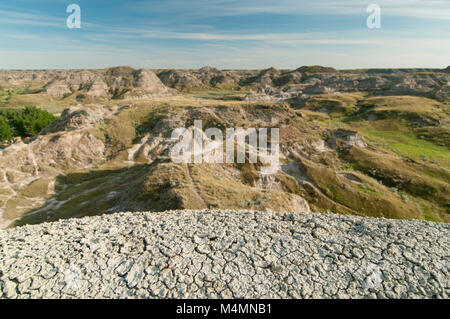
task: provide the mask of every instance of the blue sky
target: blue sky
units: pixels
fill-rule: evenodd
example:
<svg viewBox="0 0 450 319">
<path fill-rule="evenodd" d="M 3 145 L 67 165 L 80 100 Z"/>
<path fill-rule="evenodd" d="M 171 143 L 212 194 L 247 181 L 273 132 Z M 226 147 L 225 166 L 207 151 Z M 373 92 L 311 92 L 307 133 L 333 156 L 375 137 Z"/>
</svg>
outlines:
<svg viewBox="0 0 450 319">
<path fill-rule="evenodd" d="M 148 1 L 88 0 L 19 0 L 9 1 L 3 0 L 0 4 L 0 69 L 99 68 L 118 65 L 151 68 L 196 68 L 208 65 L 220 68 L 296 68 L 302 65 L 316 64 L 344 68 L 389 67 L 432 67 L 441 68 L 450 65 L 450 0 L 345 0 L 341 1 L 319 0 L 155 0 Z M 66 25 L 66 6 L 76 2 L 81 8 L 81 29 L 69 29 Z M 366 27 L 367 6 L 373 2 L 381 6 L 381 29 L 370 29 Z"/>
</svg>

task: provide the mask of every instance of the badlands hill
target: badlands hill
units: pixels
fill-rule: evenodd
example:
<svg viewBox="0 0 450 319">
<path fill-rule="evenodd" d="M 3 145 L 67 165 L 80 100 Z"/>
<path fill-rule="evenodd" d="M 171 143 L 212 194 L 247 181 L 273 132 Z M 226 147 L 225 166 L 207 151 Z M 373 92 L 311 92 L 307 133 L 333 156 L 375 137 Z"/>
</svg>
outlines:
<svg viewBox="0 0 450 319">
<path fill-rule="evenodd" d="M 111 100 L 159 97 L 177 94 L 176 90 L 184 92 L 217 89 L 252 90 L 247 99 L 285 100 L 290 99 L 296 102 L 301 102 L 308 96 L 322 93 L 345 92 L 367 92 L 379 95 L 408 95 L 432 98 L 442 101 L 448 100 L 450 92 L 448 68 L 442 70 L 430 69 L 377 69 L 340 71 L 329 67 L 313 66 L 304 66 L 294 70 L 279 70 L 272 68 L 261 70 L 220 70 L 210 67 L 206 67 L 196 70 L 138 70 L 124 66 L 95 70 L 0 70 L 0 88 L 4 89 L 2 102 L 6 106 L 19 106 L 24 103 L 32 103 L 42 105 L 67 105 Z"/>
<path fill-rule="evenodd" d="M 141 69 L 137 70 L 129 67 L 116 67 L 108 69 L 92 70 L 50 70 L 0 71 L 0 87 L 7 90 L 3 102 L 8 105 L 19 107 L 21 103 L 36 102 L 40 104 L 61 104 L 66 105 L 96 101 L 107 101 L 113 99 L 125 99 L 148 98 L 175 95 L 176 91 L 165 86 L 152 71 Z"/>
<path fill-rule="evenodd" d="M 18 142 L 4 149 L 0 157 L 0 214 L 2 227 L 125 211 L 162 211 L 174 209 L 252 209 L 260 211 L 309 211 L 404 219 L 411 218 L 445 222 L 450 220 L 450 133 L 449 70 L 353 70 L 341 71 L 325 67 L 314 66 L 288 70 L 219 70 L 208 67 L 197 70 L 136 70 L 129 67 L 118 67 L 100 70 L 52 70 L 0 71 L 0 110 L 35 105 L 60 117 L 26 143 Z M 169 159 L 169 150 L 175 143 L 170 137 L 173 130 L 180 127 L 191 128 L 195 119 L 203 120 L 203 129 L 216 127 L 222 130 L 228 127 L 280 128 L 280 165 L 276 174 L 269 176 L 260 175 L 261 164 L 176 164 Z"/>
</svg>

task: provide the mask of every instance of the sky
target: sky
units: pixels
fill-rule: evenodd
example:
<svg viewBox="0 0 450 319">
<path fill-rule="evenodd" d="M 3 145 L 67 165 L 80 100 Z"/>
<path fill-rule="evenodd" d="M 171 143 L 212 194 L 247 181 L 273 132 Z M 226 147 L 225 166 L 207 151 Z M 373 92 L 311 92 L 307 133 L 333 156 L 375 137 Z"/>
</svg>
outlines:
<svg viewBox="0 0 450 319">
<path fill-rule="evenodd" d="M 91 0 L 0 0 L 0 69 L 101 68 L 120 65 L 127 65 L 137 68 L 199 68 L 207 65 L 223 69 L 258 69 L 272 67 L 283 69 L 291 69 L 306 65 L 323 65 L 341 69 L 360 68 L 405 68 L 412 67 L 443 68 L 450 65 L 450 0 L 344 0 L 340 1 L 320 0 L 152 0 L 145 1 Z M 81 28 L 68 28 L 66 22 L 69 15 L 65 10 L 73 2 L 81 7 Z M 370 14 L 366 10 L 371 3 L 381 7 L 381 28 L 369 29 L 366 22 Z"/>
</svg>

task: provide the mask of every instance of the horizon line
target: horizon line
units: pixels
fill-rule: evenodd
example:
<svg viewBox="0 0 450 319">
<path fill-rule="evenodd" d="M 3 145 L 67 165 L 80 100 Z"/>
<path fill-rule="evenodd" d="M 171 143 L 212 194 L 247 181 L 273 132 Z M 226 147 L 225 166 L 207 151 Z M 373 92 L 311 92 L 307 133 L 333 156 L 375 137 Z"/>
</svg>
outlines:
<svg viewBox="0 0 450 319">
<path fill-rule="evenodd" d="M 138 70 L 198 70 L 209 67 L 215 69 L 224 71 L 229 70 L 263 70 L 274 69 L 283 71 L 284 70 L 294 70 L 298 69 L 302 67 L 319 67 L 332 68 L 338 71 L 366 70 L 417 70 L 421 69 L 434 70 L 445 70 L 450 67 L 450 65 L 441 67 L 429 67 L 425 66 L 411 67 L 366 67 L 344 68 L 338 68 L 336 67 L 318 64 L 311 65 L 302 65 L 298 67 L 294 68 L 278 68 L 271 66 L 272 67 L 250 68 L 223 68 L 215 67 L 210 65 L 206 65 L 202 67 L 194 68 L 190 67 L 184 68 L 162 67 L 154 68 L 136 67 L 129 65 L 116 65 L 104 67 L 96 68 L 63 68 L 14 68 L 8 69 L 4 68 L 0 68 L 0 71 L 48 71 L 71 70 L 77 71 L 90 70 L 103 70 L 121 67 L 127 67 Z"/>
</svg>

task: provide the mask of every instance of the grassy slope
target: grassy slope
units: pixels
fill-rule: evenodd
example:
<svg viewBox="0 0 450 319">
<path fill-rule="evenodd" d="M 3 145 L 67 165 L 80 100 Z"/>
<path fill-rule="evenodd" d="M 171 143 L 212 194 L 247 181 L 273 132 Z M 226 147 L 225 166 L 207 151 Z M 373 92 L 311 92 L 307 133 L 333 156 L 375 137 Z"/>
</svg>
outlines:
<svg viewBox="0 0 450 319">
<path fill-rule="evenodd" d="M 315 112 L 307 106 L 306 116 L 321 125 L 331 129 L 344 128 L 358 131 L 370 145 L 371 150 L 355 149 L 342 157 L 352 169 L 356 169 L 390 187 L 396 193 L 400 195 L 405 202 L 412 203 L 419 209 L 423 218 L 431 220 L 449 220 L 448 213 L 448 205 L 450 201 L 450 171 L 450 153 L 449 146 L 448 125 L 445 121 L 441 124 L 433 123 L 432 120 L 449 118 L 450 114 L 449 103 L 440 103 L 434 100 L 424 98 L 404 96 L 366 97 L 359 100 L 354 105 L 353 112 L 334 110 L 328 114 Z M 340 104 L 346 104 L 355 95 L 341 97 L 337 94 L 333 99 L 342 100 Z M 428 120 L 434 125 L 426 125 Z"/>
</svg>

